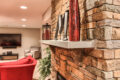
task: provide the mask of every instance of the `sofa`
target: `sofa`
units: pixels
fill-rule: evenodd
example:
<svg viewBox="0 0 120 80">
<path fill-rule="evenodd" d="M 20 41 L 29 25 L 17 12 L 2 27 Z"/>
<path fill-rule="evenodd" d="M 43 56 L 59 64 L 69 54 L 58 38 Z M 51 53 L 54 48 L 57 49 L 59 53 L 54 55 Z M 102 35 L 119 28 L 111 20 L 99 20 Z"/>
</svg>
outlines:
<svg viewBox="0 0 120 80">
<path fill-rule="evenodd" d="M 31 55 L 32 56 L 36 59 L 42 58 L 41 57 L 41 48 L 39 47 L 35 47 L 33 46 L 29 49 L 24 51 L 24 55 L 27 56 Z"/>
<path fill-rule="evenodd" d="M 35 66 L 37 62 L 35 59 L 30 56 L 27 57 L 22 59 L 21 59 L 17 61 L 9 62 L 0 63 L 0 80 L 32 80 L 33 73 Z"/>
</svg>

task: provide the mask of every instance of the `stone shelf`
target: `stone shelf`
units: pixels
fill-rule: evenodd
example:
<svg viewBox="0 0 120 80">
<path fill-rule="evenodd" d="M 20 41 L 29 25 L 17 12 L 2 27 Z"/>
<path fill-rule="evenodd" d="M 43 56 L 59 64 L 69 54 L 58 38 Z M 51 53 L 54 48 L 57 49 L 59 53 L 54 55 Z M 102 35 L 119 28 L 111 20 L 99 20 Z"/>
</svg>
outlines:
<svg viewBox="0 0 120 80">
<path fill-rule="evenodd" d="M 50 45 L 58 47 L 66 48 L 70 49 L 79 48 L 95 48 L 95 41 L 94 40 L 90 41 L 79 41 L 77 42 L 67 41 L 53 40 L 42 40 L 42 44 Z"/>
</svg>

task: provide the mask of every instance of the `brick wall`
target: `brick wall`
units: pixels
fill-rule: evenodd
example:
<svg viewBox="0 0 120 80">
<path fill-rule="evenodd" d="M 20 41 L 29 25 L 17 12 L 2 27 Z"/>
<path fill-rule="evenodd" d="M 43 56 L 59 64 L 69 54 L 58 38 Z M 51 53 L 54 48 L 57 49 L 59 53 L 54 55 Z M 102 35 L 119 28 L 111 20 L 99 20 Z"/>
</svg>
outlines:
<svg viewBox="0 0 120 80">
<path fill-rule="evenodd" d="M 119 27 L 120 23 L 120 1 L 118 0 L 91 0 L 93 1 L 89 0 L 79 0 L 80 14 L 81 21 L 80 19 L 81 26 L 81 39 L 84 40 L 98 39 L 99 40 L 119 40 L 120 38 L 119 33 L 120 25 Z M 52 20 L 52 39 L 54 39 L 55 31 L 57 23 L 58 17 L 58 15 L 62 14 L 63 15 L 65 11 L 69 9 L 69 0 L 52 0 L 52 18 L 51 16 Z M 109 31 L 110 33 L 107 32 Z M 101 34 L 103 35 L 100 35 Z"/>
<path fill-rule="evenodd" d="M 52 51 L 52 69 L 54 69 L 54 71 L 57 71 L 68 80 L 119 80 L 120 78 L 120 50 L 103 49 L 99 50 L 101 49 L 66 49 L 55 47 L 51 47 Z M 54 80 L 53 78 L 52 80 Z M 54 74 L 53 75 L 54 77 Z"/>
<path fill-rule="evenodd" d="M 52 39 L 54 39 L 56 29 L 58 17 L 58 15 L 62 14 L 63 16 L 65 12 L 65 11 L 69 9 L 69 0 L 52 0 L 52 16 L 51 14 L 52 18 L 51 16 L 52 24 L 52 32 L 51 30 L 52 34 Z M 58 39 L 60 39 L 60 34 L 58 34 Z M 62 35 L 63 37 L 63 32 Z"/>
<path fill-rule="evenodd" d="M 81 36 L 81 40 L 85 41 L 86 40 L 96 40 L 96 47 L 93 49 L 65 49 L 51 46 L 52 52 L 52 65 L 53 73 L 52 71 L 53 76 L 55 75 L 54 72 L 57 71 L 61 73 L 67 80 L 120 80 L 120 35 L 120 0 L 79 0 L 80 14 L 81 20 L 80 18 L 81 27 L 80 32 L 81 30 L 80 38 Z M 59 14 L 64 14 L 64 13 L 68 8 L 69 10 L 69 0 L 52 0 L 52 39 L 54 39 L 55 31 L 57 23 L 57 19 Z"/>
</svg>

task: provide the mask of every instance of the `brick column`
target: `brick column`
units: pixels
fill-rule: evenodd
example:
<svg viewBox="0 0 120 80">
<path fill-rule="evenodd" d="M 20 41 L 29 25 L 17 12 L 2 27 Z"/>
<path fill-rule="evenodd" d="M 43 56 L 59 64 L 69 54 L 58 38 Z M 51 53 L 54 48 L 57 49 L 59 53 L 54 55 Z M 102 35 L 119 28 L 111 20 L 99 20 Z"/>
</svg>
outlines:
<svg viewBox="0 0 120 80">
<path fill-rule="evenodd" d="M 68 80 L 120 80 L 120 0 L 79 0 L 80 13 L 81 19 L 80 18 L 81 26 L 81 40 L 85 41 L 88 40 L 95 40 L 96 42 L 96 47 L 93 49 L 86 49 L 88 48 L 82 49 L 66 49 L 55 47 L 51 47 L 52 51 L 52 68 L 60 73 Z M 65 11 L 69 9 L 69 0 L 52 0 L 52 35 L 54 39 L 55 28 L 57 23 L 57 18 L 59 14 L 63 14 Z"/>
<path fill-rule="evenodd" d="M 101 49 L 105 50 L 106 54 L 103 55 L 107 57 L 106 59 L 100 59 L 99 62 L 101 66 L 102 64 L 102 67 L 97 68 L 100 69 L 104 71 L 105 71 L 105 73 L 103 77 L 104 79 L 105 80 L 108 78 L 110 80 L 120 80 L 120 67 L 119 69 L 120 63 L 120 57 L 119 59 L 120 53 L 120 45 L 119 47 L 120 43 L 120 35 L 119 37 L 120 33 L 120 0 L 101 0 L 96 4 L 100 5 L 99 10 L 101 11 L 96 14 L 98 14 L 101 16 L 95 16 L 98 18 L 94 18 L 100 20 L 98 21 L 97 22 L 97 27 L 95 28 L 94 35 L 96 40 L 97 38 L 97 48 L 101 50 Z"/>
</svg>

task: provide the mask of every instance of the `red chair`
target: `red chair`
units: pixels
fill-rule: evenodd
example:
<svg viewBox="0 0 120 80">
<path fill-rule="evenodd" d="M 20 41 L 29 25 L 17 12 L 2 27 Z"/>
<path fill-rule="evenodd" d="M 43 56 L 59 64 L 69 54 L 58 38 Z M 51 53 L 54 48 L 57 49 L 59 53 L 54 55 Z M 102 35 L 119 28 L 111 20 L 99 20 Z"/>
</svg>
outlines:
<svg viewBox="0 0 120 80">
<path fill-rule="evenodd" d="M 32 80 L 33 73 L 35 66 L 37 62 L 35 59 L 30 56 L 27 57 L 22 59 L 21 59 L 17 61 L 11 62 L 0 63 L 0 80 Z"/>
</svg>

